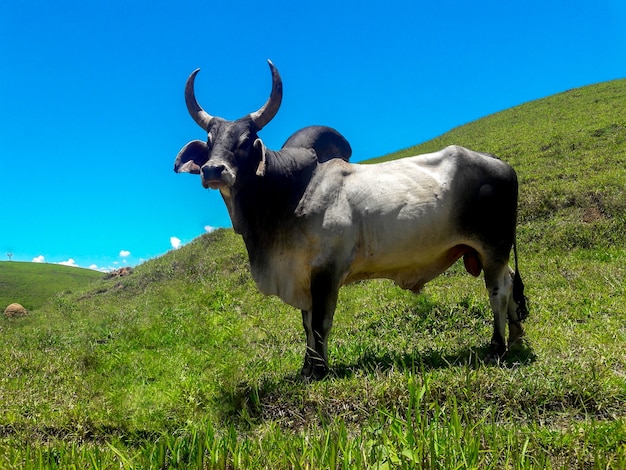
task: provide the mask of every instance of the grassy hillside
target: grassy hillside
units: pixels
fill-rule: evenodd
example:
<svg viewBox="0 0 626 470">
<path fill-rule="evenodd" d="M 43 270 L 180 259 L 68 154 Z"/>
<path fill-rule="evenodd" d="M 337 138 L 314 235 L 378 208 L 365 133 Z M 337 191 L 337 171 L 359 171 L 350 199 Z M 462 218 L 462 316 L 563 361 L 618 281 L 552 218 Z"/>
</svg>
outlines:
<svg viewBox="0 0 626 470">
<path fill-rule="evenodd" d="M 220 230 L 136 268 L 131 276 L 99 281 L 85 289 L 58 296 L 27 318 L 0 321 L 0 468 L 316 468 L 626 468 L 626 311 L 625 307 L 626 221 L 626 81 L 617 81 L 571 91 L 505 111 L 454 130 L 438 139 L 384 158 L 429 151 L 453 143 L 496 154 L 517 168 L 521 182 L 519 242 L 521 267 L 532 309 L 526 324 L 530 349 L 495 366 L 482 364 L 491 334 L 491 313 L 482 280 L 470 277 L 459 264 L 431 283 L 417 297 L 385 281 L 362 282 L 342 289 L 329 348 L 333 376 L 327 381 L 303 386 L 295 380 L 305 349 L 300 313 L 277 300 L 259 295 L 251 281 L 242 240 L 230 230 Z"/>
<path fill-rule="evenodd" d="M 492 115 L 465 126 L 457 128 L 429 142 L 374 160 L 374 162 L 434 151 L 451 144 L 455 144 L 494 154 L 513 165 L 520 179 L 520 222 L 524 238 L 528 226 L 532 232 L 532 249 L 539 250 L 555 247 L 562 249 L 590 248 L 603 249 L 624 249 L 624 233 L 626 229 L 626 152 L 626 81 L 618 80 L 572 90 Z"/>
<path fill-rule="evenodd" d="M 91 270 L 52 264 L 13 262 L 0 262 L 0 310 L 4 310 L 7 305 L 16 302 L 21 304 L 28 310 L 36 309 L 56 293 L 72 290 L 83 287 L 95 280 L 101 278 L 104 274 Z"/>
</svg>

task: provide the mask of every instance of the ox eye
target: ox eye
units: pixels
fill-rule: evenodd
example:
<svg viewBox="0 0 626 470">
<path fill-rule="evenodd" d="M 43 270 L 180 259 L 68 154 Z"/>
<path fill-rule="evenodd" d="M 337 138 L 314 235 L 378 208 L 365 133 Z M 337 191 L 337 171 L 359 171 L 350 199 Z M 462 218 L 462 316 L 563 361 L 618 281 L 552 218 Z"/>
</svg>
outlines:
<svg viewBox="0 0 626 470">
<path fill-rule="evenodd" d="M 210 133 L 208 134 L 207 143 L 209 147 L 211 147 L 214 139 L 212 134 Z"/>
<path fill-rule="evenodd" d="M 244 133 L 239 137 L 238 146 L 238 147 L 242 147 L 248 145 L 250 140 L 250 134 L 248 133 Z"/>
</svg>

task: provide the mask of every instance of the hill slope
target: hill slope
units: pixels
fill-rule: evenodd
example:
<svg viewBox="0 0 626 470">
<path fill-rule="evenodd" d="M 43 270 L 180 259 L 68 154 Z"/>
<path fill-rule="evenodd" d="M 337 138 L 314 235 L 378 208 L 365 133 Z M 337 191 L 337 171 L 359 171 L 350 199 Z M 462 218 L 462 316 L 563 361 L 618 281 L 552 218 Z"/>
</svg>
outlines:
<svg viewBox="0 0 626 470">
<path fill-rule="evenodd" d="M 15 262 L 0 262 L 0 311 L 4 309 L 8 304 L 16 302 L 21 304 L 28 310 L 36 309 L 56 293 L 84 287 L 95 280 L 102 278 L 102 273 L 91 270 L 52 264 Z"/>
<path fill-rule="evenodd" d="M 534 250 L 556 246 L 560 248 L 593 247 L 624 247 L 626 228 L 626 80 L 618 80 L 572 90 L 497 113 L 456 129 L 428 142 L 373 160 L 374 162 L 434 151 L 449 145 L 454 144 L 494 154 L 515 167 L 520 181 L 520 208 L 519 219 L 522 226 L 533 225 Z"/>
<path fill-rule="evenodd" d="M 343 467 L 435 467 L 536 468 L 623 467 L 626 463 L 626 373 L 625 246 L 626 80 L 574 90 L 493 115 L 452 131 L 435 140 L 384 158 L 429 151 L 453 143 L 496 154 L 516 167 L 520 178 L 520 260 L 532 311 L 526 326 L 531 349 L 497 367 L 482 364 L 492 329 L 488 299 L 482 284 L 457 264 L 415 296 L 385 281 L 362 282 L 342 289 L 329 348 L 333 379 L 305 386 L 294 381 L 304 353 L 304 338 L 299 311 L 259 294 L 251 281 L 242 240 L 230 230 L 220 230 L 138 267 L 128 277 L 98 281 L 81 291 L 58 296 L 26 319 L 0 321 L 0 467 L 24 461 L 23 442 L 41 460 L 82 467 L 97 460 L 102 468 L 186 467 L 311 468 Z"/>
</svg>

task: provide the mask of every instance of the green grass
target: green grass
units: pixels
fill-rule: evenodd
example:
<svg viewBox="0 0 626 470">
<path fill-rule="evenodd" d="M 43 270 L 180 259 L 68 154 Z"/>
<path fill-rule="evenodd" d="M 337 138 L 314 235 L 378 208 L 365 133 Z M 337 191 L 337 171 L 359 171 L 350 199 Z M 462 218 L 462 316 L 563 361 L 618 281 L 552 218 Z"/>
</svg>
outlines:
<svg viewBox="0 0 626 470">
<path fill-rule="evenodd" d="M 415 296 L 384 280 L 359 283 L 342 288 L 329 348 L 333 373 L 329 380 L 304 386 L 296 380 L 305 348 L 300 313 L 277 300 L 259 295 L 250 278 L 243 242 L 230 230 L 220 230 L 136 268 L 131 276 L 105 280 L 55 296 L 26 318 L 0 320 L 0 468 L 616 468 L 626 468 L 626 321 L 625 296 L 626 240 L 625 231 L 626 81 L 615 81 L 568 92 L 502 112 L 454 130 L 436 140 L 386 158 L 429 151 L 454 143 L 494 153 L 514 165 L 520 177 L 519 252 L 531 313 L 526 323 L 529 349 L 496 365 L 483 364 L 492 330 L 490 309 L 482 280 L 470 277 L 458 263 Z"/>
<path fill-rule="evenodd" d="M 20 303 L 28 310 L 36 309 L 42 306 L 46 301 L 59 292 L 70 291 L 84 286 L 102 277 L 102 273 L 91 270 L 52 264 L 29 263 L 19 262 L 0 262 L 0 307 L 3 311 L 6 306 L 12 303 Z"/>
</svg>

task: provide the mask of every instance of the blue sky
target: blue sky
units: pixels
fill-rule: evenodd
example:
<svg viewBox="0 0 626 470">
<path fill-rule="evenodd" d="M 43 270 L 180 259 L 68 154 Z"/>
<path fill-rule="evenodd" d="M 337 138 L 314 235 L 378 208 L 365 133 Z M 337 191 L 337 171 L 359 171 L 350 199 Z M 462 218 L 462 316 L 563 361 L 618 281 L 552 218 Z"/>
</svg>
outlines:
<svg viewBox="0 0 626 470">
<path fill-rule="evenodd" d="M 183 100 L 184 81 L 195 67 L 203 69 L 195 82 L 199 101 L 210 113 L 233 120 L 260 107 L 269 95 L 271 81 L 266 59 L 271 58 L 280 71 L 284 85 L 284 100 L 278 115 L 260 134 L 269 148 L 278 148 L 292 132 L 311 123 L 335 126 L 352 144 L 354 162 L 379 156 L 434 138 L 452 128 L 515 105 L 580 86 L 626 77 L 626 4 L 623 0 L 502 2 L 498 1 L 314 1 L 124 1 L 12 0 L 0 5 L 0 259 L 13 252 L 13 261 L 41 261 L 104 269 L 137 264 L 192 240 L 211 227 L 231 226 L 219 193 L 202 189 L 198 176 L 176 175 L 171 168 L 178 150 L 188 141 L 207 137 L 188 115 Z"/>
</svg>

